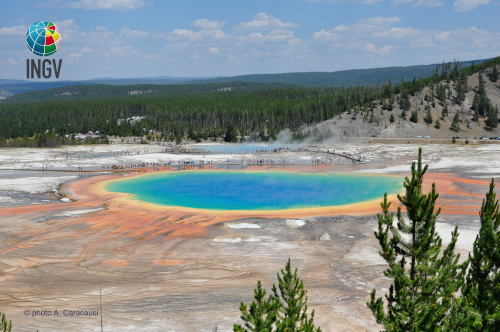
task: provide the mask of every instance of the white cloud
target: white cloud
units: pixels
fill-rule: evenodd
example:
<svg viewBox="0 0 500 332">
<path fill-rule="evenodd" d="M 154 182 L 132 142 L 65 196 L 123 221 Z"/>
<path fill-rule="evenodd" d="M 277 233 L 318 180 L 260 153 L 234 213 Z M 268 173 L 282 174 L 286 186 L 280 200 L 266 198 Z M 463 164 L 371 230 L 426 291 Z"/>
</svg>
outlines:
<svg viewBox="0 0 500 332">
<path fill-rule="evenodd" d="M 286 42 L 292 38 L 293 38 L 293 34 L 290 30 L 290 33 L 282 34 L 263 34 L 259 32 L 253 33 L 250 34 L 241 38 L 240 39 L 240 40 L 244 40 L 245 42 L 252 43 L 269 43 Z"/>
<path fill-rule="evenodd" d="M 357 21 L 357 24 L 368 25 L 392 25 L 401 21 L 398 17 L 390 17 L 384 18 L 380 16 L 377 17 L 368 19 L 365 19 Z"/>
<path fill-rule="evenodd" d="M 19 63 L 20 61 L 20 59 L 14 60 L 13 58 L 9 58 L 5 60 L 0 60 L 0 63 L 9 65 L 13 65 Z"/>
<path fill-rule="evenodd" d="M 405 59 L 421 59 L 416 63 L 431 63 L 437 59 L 465 59 L 483 58 L 500 53 L 500 33 L 483 30 L 472 27 L 467 29 L 460 29 L 448 31 L 393 26 L 400 22 L 399 18 L 390 18 L 377 17 L 358 21 L 352 25 L 339 25 L 330 30 L 317 31 L 313 34 L 311 48 L 318 53 L 325 54 L 333 54 L 336 59 L 345 63 L 352 63 L 352 68 L 359 68 L 359 61 L 368 61 L 374 67 L 380 62 L 380 66 L 397 65 L 405 65 Z M 382 62 L 383 56 L 388 54 L 404 61 L 390 63 Z M 376 59 L 381 59 L 378 63 Z"/>
<path fill-rule="evenodd" d="M 434 7 L 441 6 L 445 3 L 440 0 L 418 0 L 414 3 L 414 7 Z M 373 4 L 384 1 L 385 0 L 330 0 L 330 2 L 335 4 L 356 3 L 362 3 L 370 5 Z M 408 4 L 413 2 L 415 0 L 393 0 L 392 3 L 394 5 L 403 5 Z M 323 0 L 302 0 L 309 2 L 319 2 Z"/>
<path fill-rule="evenodd" d="M 324 42 L 332 42 L 337 40 L 340 39 L 340 35 L 332 32 L 333 31 L 329 31 L 324 30 L 316 32 L 313 35 L 313 39 Z"/>
<path fill-rule="evenodd" d="M 455 11 L 458 12 L 470 11 L 480 5 L 486 5 L 491 3 L 491 0 L 457 0 L 454 4 L 453 6 Z"/>
<path fill-rule="evenodd" d="M 377 49 L 375 45 L 371 43 L 370 43 L 366 45 L 365 49 L 370 52 L 384 55 L 389 53 L 392 47 L 393 46 L 388 45 L 384 45 L 384 46 Z"/>
<path fill-rule="evenodd" d="M 4 27 L 0 28 L 0 38 L 2 37 L 15 36 L 22 36 L 26 35 L 27 31 L 30 27 L 23 25 L 22 26 Z"/>
<path fill-rule="evenodd" d="M 129 56 L 132 54 L 138 54 L 138 51 L 133 48 L 133 46 L 129 45 L 125 45 L 123 46 L 113 46 L 104 54 L 105 56 L 114 57 L 118 57 Z"/>
<path fill-rule="evenodd" d="M 227 34 L 220 30 L 203 30 L 196 32 L 190 30 L 184 29 L 176 29 L 172 32 L 172 36 L 167 38 L 168 40 L 173 41 L 181 39 L 179 38 L 186 39 L 192 41 L 200 41 L 209 42 L 215 40 L 220 40 L 226 38 Z"/>
<path fill-rule="evenodd" d="M 40 5 L 43 7 L 67 7 L 75 9 L 96 10 L 112 10 L 123 11 L 136 10 L 141 8 L 145 6 L 145 1 L 141 0 L 80 0 L 76 1 L 72 0 L 58 0 L 60 1 L 53 0 L 55 1 L 46 2 Z"/>
<path fill-rule="evenodd" d="M 415 7 L 436 7 L 444 5 L 444 2 L 440 0 L 418 0 L 412 5 Z M 413 0 L 393 0 L 392 4 L 395 5 L 404 5 L 406 4 L 413 3 Z"/>
<path fill-rule="evenodd" d="M 159 60 L 162 58 L 159 55 L 155 54 L 149 54 L 151 55 L 146 55 L 143 57 L 147 60 Z"/>
<path fill-rule="evenodd" d="M 155 39 L 164 38 L 168 35 L 165 33 L 158 33 L 154 31 L 147 31 L 135 30 L 125 27 L 120 31 L 120 36 L 127 38 L 147 39 L 148 38 Z M 96 31 L 100 31 L 102 30 L 96 29 Z"/>
<path fill-rule="evenodd" d="M 207 19 L 199 19 L 191 23 L 191 26 L 206 30 L 220 30 L 228 23 L 225 21 L 211 21 Z"/>
<path fill-rule="evenodd" d="M 298 25 L 294 23 L 288 22 L 290 23 L 285 23 L 278 19 L 264 12 L 258 14 L 253 17 L 254 20 L 250 22 L 245 22 L 241 23 L 233 28 L 232 31 L 238 33 L 238 32 L 255 31 L 261 31 L 277 29 L 287 29 L 297 27 Z"/>
<path fill-rule="evenodd" d="M 66 67 L 67 79 L 80 79 L 103 76 L 121 77 L 166 75 L 187 76 L 199 76 L 234 75 L 251 73 L 305 71 L 331 71 L 354 68 L 433 63 L 455 59 L 467 60 L 490 57 L 500 54 L 500 33 L 471 27 L 463 29 L 436 29 L 414 26 L 398 17 L 368 17 L 348 25 L 341 21 L 327 29 L 317 31 L 300 38 L 294 35 L 296 25 L 265 14 L 258 14 L 241 30 L 235 29 L 225 32 L 220 29 L 228 27 L 208 20 L 192 22 L 191 27 L 181 26 L 177 29 L 162 32 L 134 30 L 138 26 L 131 26 L 118 29 L 101 26 L 90 27 L 72 19 L 56 22 L 60 26 L 64 40 L 60 55 L 76 65 Z M 0 77 L 6 78 L 24 74 L 23 63 L 9 64 L 14 59 L 24 59 L 28 48 L 17 41 L 25 35 L 28 26 L 19 25 L 15 27 L 0 27 L 0 40 L 5 46 L 0 55 Z M 88 40 L 83 49 L 80 40 Z M 140 70 L 135 67 L 140 59 Z M 387 0 L 388 5 L 394 0 Z"/>
<path fill-rule="evenodd" d="M 73 52 L 69 54 L 70 59 L 73 61 L 79 58 L 84 55 L 91 55 L 94 51 L 94 50 L 88 47 L 83 47 L 80 51 L 76 52 Z"/>
<path fill-rule="evenodd" d="M 374 37 L 383 38 L 401 39 L 404 38 L 412 38 L 419 35 L 421 33 L 421 29 L 395 27 L 381 32 L 372 33 Z"/>
<path fill-rule="evenodd" d="M 219 48 L 215 47 L 210 47 L 208 48 L 210 53 L 214 54 L 218 54 L 219 52 Z"/>
<path fill-rule="evenodd" d="M 352 3 L 357 3 L 374 4 L 382 1 L 384 0 L 330 0 L 330 2 L 335 4 Z"/>
<path fill-rule="evenodd" d="M 68 30 L 79 30 L 80 27 L 75 24 L 74 19 L 66 19 L 68 20 L 60 21 L 53 21 L 58 27 L 61 31 L 62 35 L 63 34 Z"/>
<path fill-rule="evenodd" d="M 365 34 L 371 34 L 375 35 L 383 33 L 388 33 L 388 29 L 390 26 L 400 22 L 399 17 L 388 17 L 386 18 L 379 16 L 378 17 L 370 18 L 357 21 L 355 25 L 346 26 L 342 24 L 330 30 L 324 30 L 313 33 L 313 39 L 325 41 L 337 41 L 347 36 L 353 41 L 358 39 Z"/>
<path fill-rule="evenodd" d="M 376 52 L 376 48 L 374 44 L 370 43 L 366 45 L 365 49 L 371 52 Z"/>
<path fill-rule="evenodd" d="M 151 33 L 147 31 L 143 31 L 133 30 L 129 28 L 125 27 L 121 29 L 121 35 L 122 35 L 129 38 L 146 38 L 150 37 Z M 100 30 L 95 29 L 98 31 Z"/>
<path fill-rule="evenodd" d="M 383 1 L 385 0 L 330 0 L 330 2 L 335 4 L 354 3 L 359 3 L 372 4 Z M 320 2 L 323 0 L 302 0 L 305 1 L 313 3 Z M 413 1 L 411 0 L 393 0 L 396 1 Z"/>
<path fill-rule="evenodd" d="M 444 5 L 444 2 L 439 0 L 419 0 L 413 5 L 416 7 L 436 7 Z"/>
<path fill-rule="evenodd" d="M 433 37 L 437 40 L 441 40 L 442 41 L 447 40 L 449 39 L 451 35 L 451 31 L 444 31 L 442 32 L 437 34 Z"/>
</svg>

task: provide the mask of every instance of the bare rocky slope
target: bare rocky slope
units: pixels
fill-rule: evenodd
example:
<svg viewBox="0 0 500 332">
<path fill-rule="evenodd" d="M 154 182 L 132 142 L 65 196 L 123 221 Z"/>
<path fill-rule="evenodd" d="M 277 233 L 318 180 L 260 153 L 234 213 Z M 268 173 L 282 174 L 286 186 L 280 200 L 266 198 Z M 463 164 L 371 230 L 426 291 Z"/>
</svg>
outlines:
<svg viewBox="0 0 500 332">
<path fill-rule="evenodd" d="M 465 139 L 473 139 L 483 137 L 500 137 L 500 124 L 495 130 L 488 130 L 485 125 L 485 118 L 479 117 L 479 122 L 474 122 L 474 114 L 471 108 L 474 96 L 478 90 L 479 80 L 479 72 L 468 77 L 468 90 L 465 101 L 459 106 L 453 100 L 456 95 L 455 84 L 452 80 L 449 84 L 443 81 L 444 86 L 450 86 L 452 94 L 446 98 L 449 111 L 447 116 L 443 119 L 441 115 L 444 105 L 440 104 L 436 97 L 435 102 L 435 107 L 430 106 L 433 119 L 433 123 L 429 125 L 423 121 L 427 113 L 425 109 L 427 103 L 424 99 L 426 94 L 431 95 L 430 87 L 426 87 L 420 92 L 410 97 L 411 103 L 411 108 L 407 113 L 406 119 L 401 117 L 402 112 L 398 102 L 400 95 L 396 96 L 393 111 L 382 110 L 382 102 L 377 102 L 373 112 L 376 121 L 370 123 L 371 112 L 352 109 L 350 114 L 346 113 L 316 125 L 317 131 L 325 136 L 344 137 L 370 137 L 403 138 L 419 136 L 429 136 L 436 139 L 449 139 L 453 136 L 458 136 Z M 500 80 L 494 83 L 487 77 L 493 69 L 488 69 L 482 74 L 486 84 L 487 95 L 494 106 L 500 106 Z M 456 131 L 451 129 L 452 119 L 458 111 L 460 116 L 460 129 Z M 409 120 L 411 113 L 416 110 L 418 114 L 418 122 L 414 123 Z M 435 128 L 435 123 L 438 118 L 440 122 L 440 129 Z M 391 114 L 394 115 L 395 120 L 392 124 L 390 120 Z"/>
</svg>

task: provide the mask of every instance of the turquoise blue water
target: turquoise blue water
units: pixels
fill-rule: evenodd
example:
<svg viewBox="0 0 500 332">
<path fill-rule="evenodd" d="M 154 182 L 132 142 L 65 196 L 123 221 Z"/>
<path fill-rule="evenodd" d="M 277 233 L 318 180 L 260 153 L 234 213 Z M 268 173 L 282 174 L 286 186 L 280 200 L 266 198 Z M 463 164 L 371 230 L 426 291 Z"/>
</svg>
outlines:
<svg viewBox="0 0 500 332">
<path fill-rule="evenodd" d="M 402 187 L 403 178 L 390 176 L 364 175 L 333 173 L 298 173 L 279 171 L 258 172 L 254 171 L 173 171 L 175 172 L 159 173 L 111 182 L 106 185 L 106 189 L 112 192 L 117 192 L 133 194 L 135 199 L 147 202 L 169 206 L 179 206 L 193 208 L 223 210 L 279 210 L 297 208 L 336 206 L 366 201 L 383 197 L 384 192 L 393 193 L 398 193 Z"/>
</svg>

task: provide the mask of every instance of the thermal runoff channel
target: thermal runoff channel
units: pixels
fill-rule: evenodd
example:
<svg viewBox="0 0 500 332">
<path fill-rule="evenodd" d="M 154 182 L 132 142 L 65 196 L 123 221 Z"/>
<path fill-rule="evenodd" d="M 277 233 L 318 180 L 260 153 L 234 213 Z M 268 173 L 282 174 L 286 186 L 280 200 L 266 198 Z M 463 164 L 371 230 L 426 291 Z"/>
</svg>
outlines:
<svg viewBox="0 0 500 332">
<path fill-rule="evenodd" d="M 225 210 L 278 210 L 335 206 L 353 204 L 381 198 L 385 192 L 392 194 L 399 193 L 402 188 L 403 178 L 394 176 L 366 175 L 335 173 L 299 173 L 279 171 L 266 172 L 254 171 L 173 171 L 164 173 L 158 173 L 109 182 L 106 186 L 107 191 L 132 194 L 134 199 L 167 206 L 176 206 L 202 209 Z"/>
</svg>

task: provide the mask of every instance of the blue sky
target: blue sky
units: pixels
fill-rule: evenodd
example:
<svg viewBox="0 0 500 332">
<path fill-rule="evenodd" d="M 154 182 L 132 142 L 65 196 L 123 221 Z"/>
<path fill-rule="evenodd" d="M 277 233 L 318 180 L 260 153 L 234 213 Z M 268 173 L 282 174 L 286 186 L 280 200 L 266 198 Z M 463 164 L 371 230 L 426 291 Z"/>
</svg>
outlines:
<svg viewBox="0 0 500 332">
<path fill-rule="evenodd" d="M 495 0 L 269 0 L 204 0 L 163 1 L 157 0 L 65 0 L 37 1 L 17 0 L 2 2 L 0 14 L 0 78 L 25 79 L 26 59 L 39 58 L 26 47 L 25 36 L 30 25 L 40 20 L 51 20 L 59 26 L 63 39 L 61 49 L 49 58 L 64 59 L 60 80 L 78 80 L 102 77 L 134 77 L 173 76 L 192 77 L 229 76 L 246 74 L 336 70 L 438 63 L 443 61 L 479 59 L 500 56 L 500 3 Z"/>
</svg>

